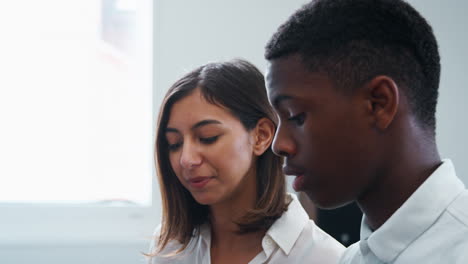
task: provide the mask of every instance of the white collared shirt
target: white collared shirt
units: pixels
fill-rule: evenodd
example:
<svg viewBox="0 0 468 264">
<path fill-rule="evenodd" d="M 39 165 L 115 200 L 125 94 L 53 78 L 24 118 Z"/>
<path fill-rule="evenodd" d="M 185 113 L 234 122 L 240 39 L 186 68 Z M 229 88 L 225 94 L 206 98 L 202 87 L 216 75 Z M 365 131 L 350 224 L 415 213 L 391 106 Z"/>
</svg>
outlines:
<svg viewBox="0 0 468 264">
<path fill-rule="evenodd" d="M 314 264 L 328 264 L 337 263 L 345 249 L 341 244 L 318 227 L 315 224 L 308 216 L 295 195 L 289 193 L 287 197 L 287 202 L 291 201 L 286 212 L 269 228 L 262 240 L 262 246 L 263 250 L 253 259 L 248 264 L 256 264 L 265 263 L 274 264 L 299 263 Z M 150 263 L 155 264 L 169 263 L 178 264 L 211 264 L 210 253 L 211 236 L 209 226 L 205 225 L 201 229 L 199 236 L 193 238 L 186 250 L 174 257 L 154 257 L 150 259 Z M 172 241 L 163 251 L 162 253 L 172 252 L 180 247 L 179 243 Z M 155 248 L 152 245 L 150 252 Z"/>
<path fill-rule="evenodd" d="M 361 240 L 348 248 L 339 263 L 353 264 L 388 263 L 400 264 L 413 263 L 468 264 L 468 191 L 462 182 L 457 177 L 452 162 L 445 159 L 442 164 L 434 172 L 380 228 L 372 232 L 367 224 L 364 215 L 361 227 Z"/>
</svg>

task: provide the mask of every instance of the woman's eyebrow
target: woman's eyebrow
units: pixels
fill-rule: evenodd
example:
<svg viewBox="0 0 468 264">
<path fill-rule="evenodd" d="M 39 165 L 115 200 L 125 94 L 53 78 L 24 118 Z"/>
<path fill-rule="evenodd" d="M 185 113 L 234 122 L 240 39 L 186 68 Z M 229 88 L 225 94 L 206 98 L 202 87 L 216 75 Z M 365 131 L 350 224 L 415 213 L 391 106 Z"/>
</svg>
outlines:
<svg viewBox="0 0 468 264">
<path fill-rule="evenodd" d="M 203 126 L 214 124 L 221 124 L 221 122 L 216 120 L 206 119 L 208 120 L 203 120 L 198 122 L 191 127 L 191 130 L 194 130 Z M 179 130 L 176 129 L 171 127 L 167 127 L 165 130 L 165 133 L 179 133 Z"/>
<path fill-rule="evenodd" d="M 194 125 L 193 125 L 191 129 L 194 130 L 198 128 L 206 125 L 215 124 L 221 124 L 221 122 L 220 121 L 208 119 L 209 120 L 203 120 L 199 122 Z"/>
<path fill-rule="evenodd" d="M 179 131 L 177 129 L 169 127 L 168 126 L 165 130 L 165 133 L 179 133 Z"/>
</svg>

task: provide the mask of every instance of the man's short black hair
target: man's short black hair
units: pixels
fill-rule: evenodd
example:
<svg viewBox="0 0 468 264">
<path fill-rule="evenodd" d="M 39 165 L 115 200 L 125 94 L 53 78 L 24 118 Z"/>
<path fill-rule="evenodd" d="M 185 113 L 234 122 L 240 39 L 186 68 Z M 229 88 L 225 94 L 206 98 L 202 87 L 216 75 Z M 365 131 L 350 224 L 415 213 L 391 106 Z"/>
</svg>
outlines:
<svg viewBox="0 0 468 264">
<path fill-rule="evenodd" d="M 408 99 L 413 113 L 423 126 L 435 131 L 435 115 L 440 75 L 440 60 L 437 43 L 431 27 L 423 17 L 412 7 L 407 3 L 401 0 L 316 0 L 307 4 L 295 13 L 280 27 L 267 44 L 265 56 L 268 61 L 294 54 L 298 54 L 308 69 L 314 72 L 324 72 L 333 80 L 338 88 L 351 91 L 378 75 L 385 75 L 391 77 L 401 89 Z"/>
</svg>

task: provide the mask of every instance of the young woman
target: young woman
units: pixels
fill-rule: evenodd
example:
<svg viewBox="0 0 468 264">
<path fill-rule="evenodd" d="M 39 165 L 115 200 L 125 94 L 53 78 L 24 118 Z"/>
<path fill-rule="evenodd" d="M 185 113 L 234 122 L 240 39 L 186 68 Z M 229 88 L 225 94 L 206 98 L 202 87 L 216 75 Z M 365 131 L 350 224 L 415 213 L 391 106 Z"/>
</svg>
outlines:
<svg viewBox="0 0 468 264">
<path fill-rule="evenodd" d="M 311 221 L 295 196 L 286 193 L 284 176 L 281 169 L 282 159 L 273 154 L 270 147 L 275 131 L 275 116 L 268 102 L 263 75 L 251 64 L 241 59 L 228 62 L 207 64 L 192 71 L 176 82 L 168 91 L 162 105 L 158 122 L 156 140 L 156 157 L 163 209 L 162 225 L 157 230 L 150 254 L 150 263 L 216 263 L 336 263 L 344 249 L 342 245 L 321 230 Z"/>
</svg>

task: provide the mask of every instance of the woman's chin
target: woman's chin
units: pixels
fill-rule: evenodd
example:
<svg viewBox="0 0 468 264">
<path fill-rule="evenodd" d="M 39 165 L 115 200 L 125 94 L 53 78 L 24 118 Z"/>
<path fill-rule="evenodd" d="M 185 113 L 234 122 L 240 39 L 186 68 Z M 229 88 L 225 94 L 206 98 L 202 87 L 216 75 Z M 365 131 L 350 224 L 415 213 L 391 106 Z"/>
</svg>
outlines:
<svg viewBox="0 0 468 264">
<path fill-rule="evenodd" d="M 213 195 L 208 193 L 199 193 L 195 194 L 192 194 L 192 195 L 196 202 L 203 205 L 211 205 L 216 203 L 219 199 Z"/>
</svg>

